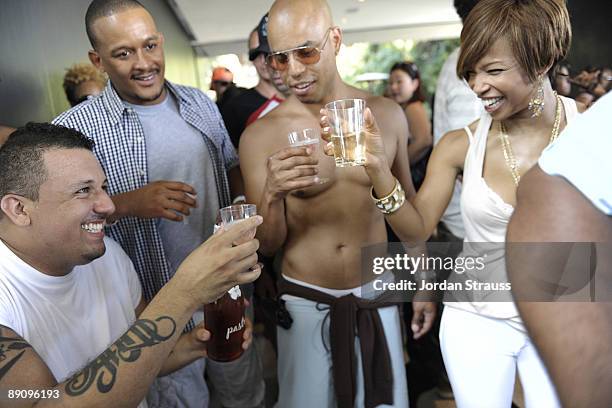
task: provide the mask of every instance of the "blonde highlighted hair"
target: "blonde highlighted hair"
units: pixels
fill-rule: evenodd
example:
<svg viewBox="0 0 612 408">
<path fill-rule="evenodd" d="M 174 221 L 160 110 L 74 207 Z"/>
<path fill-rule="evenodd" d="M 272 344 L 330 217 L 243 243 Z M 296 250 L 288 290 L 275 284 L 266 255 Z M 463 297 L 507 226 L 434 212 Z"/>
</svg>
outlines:
<svg viewBox="0 0 612 408">
<path fill-rule="evenodd" d="M 504 38 L 508 41 L 518 63 L 530 80 L 534 81 L 566 57 L 570 47 L 572 34 L 568 11 L 564 0 L 481 0 L 470 13 L 464 23 L 461 35 L 461 49 L 457 65 L 457 76 L 467 79 L 467 73 L 473 70 L 477 63 L 498 39 Z"/>
<path fill-rule="evenodd" d="M 63 86 L 67 97 L 72 106 L 77 102 L 75 99 L 75 92 L 78 85 L 88 81 L 94 81 L 100 84 L 103 89 L 106 84 L 107 80 L 106 76 L 90 63 L 77 63 L 68 68 L 64 77 Z"/>
</svg>

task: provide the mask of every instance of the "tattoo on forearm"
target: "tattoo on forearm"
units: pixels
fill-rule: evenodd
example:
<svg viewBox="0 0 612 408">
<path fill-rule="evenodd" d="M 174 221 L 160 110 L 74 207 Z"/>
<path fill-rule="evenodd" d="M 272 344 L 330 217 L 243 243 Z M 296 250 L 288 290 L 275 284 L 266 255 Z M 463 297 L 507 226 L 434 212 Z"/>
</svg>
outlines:
<svg viewBox="0 0 612 408">
<path fill-rule="evenodd" d="M 32 348 L 27 342 L 19 338 L 11 338 L 0 336 L 0 380 L 3 378 L 25 353 L 25 348 Z M 22 350 L 15 355 L 13 355 L 12 351 L 17 351 Z"/>
<path fill-rule="evenodd" d="M 141 355 L 142 349 L 160 344 L 173 336 L 176 331 L 176 323 L 170 316 L 161 316 L 154 321 L 146 319 L 138 319 L 129 330 L 104 352 L 82 370 L 73 376 L 66 385 L 66 393 L 71 396 L 78 396 L 88 391 L 95 382 L 99 392 L 104 393 L 109 392 L 114 385 L 120 361 L 128 363 L 136 361 Z M 165 321 L 171 323 L 171 328 L 168 334 L 160 333 L 157 323 Z"/>
</svg>

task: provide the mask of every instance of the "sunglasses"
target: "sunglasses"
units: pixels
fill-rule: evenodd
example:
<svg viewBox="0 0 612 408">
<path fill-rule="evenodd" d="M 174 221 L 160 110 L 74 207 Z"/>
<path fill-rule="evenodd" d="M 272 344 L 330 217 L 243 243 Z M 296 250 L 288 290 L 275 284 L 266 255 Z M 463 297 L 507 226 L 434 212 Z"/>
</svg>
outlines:
<svg viewBox="0 0 612 408">
<path fill-rule="evenodd" d="M 289 62 L 289 54 L 293 54 L 294 58 L 298 60 L 301 64 L 310 65 L 319 62 L 321 54 L 329 38 L 329 34 L 334 27 L 329 27 L 324 36 L 319 43 L 320 46 L 305 45 L 269 54 L 266 58 L 266 63 L 276 70 L 283 71 L 287 69 Z"/>
<path fill-rule="evenodd" d="M 229 86 L 231 82 L 219 80 L 215 80 L 211 82 L 215 85 L 225 86 Z"/>
</svg>

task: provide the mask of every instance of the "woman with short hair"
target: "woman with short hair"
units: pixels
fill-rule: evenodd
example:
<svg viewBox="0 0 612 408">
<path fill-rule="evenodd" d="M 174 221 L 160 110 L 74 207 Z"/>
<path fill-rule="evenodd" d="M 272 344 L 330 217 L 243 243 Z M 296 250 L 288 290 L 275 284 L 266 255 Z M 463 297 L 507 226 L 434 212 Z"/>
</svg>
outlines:
<svg viewBox="0 0 612 408">
<path fill-rule="evenodd" d="M 373 199 L 395 226 L 395 231 L 403 242 L 422 242 L 429 238 L 449 202 L 457 175 L 464 174 L 461 207 L 465 230 L 464 250 L 479 243 L 500 243 L 497 256 L 487 261 L 487 272 L 496 270 L 507 285 L 503 246 L 507 225 L 516 204 L 516 190 L 521 178 L 537 161 L 544 148 L 555 140 L 563 129 L 578 113 L 576 101 L 557 95 L 552 88 L 546 73 L 567 55 L 571 39 L 571 28 L 565 2 L 561 0 L 481 0 L 465 20 L 461 36 L 461 50 L 456 73 L 465 80 L 483 103 L 485 111 L 479 120 L 464 128 L 447 133 L 433 150 L 422 187 L 413 199 L 405 200 L 403 192 L 389 170 L 384 154 L 384 146 L 373 118 L 368 112 L 367 159 L 368 174 L 373 186 Z M 470 408 L 511 407 L 517 368 L 523 388 L 527 407 L 558 407 L 559 403 L 553 385 L 508 293 L 507 301 L 491 302 L 487 296 L 460 302 L 447 302 L 442 318 L 440 336 L 442 353 L 458 407 Z M 485 281 L 486 277 L 475 268 L 468 273 L 475 280 Z M 326 129 L 327 119 L 322 117 L 322 126 Z"/>
</svg>

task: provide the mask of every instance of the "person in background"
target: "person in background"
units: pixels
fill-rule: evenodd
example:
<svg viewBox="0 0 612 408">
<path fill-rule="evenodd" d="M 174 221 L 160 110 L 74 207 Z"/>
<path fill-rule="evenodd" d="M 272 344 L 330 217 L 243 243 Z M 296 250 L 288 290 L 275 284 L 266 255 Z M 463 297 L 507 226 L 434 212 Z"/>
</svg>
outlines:
<svg viewBox="0 0 612 408">
<path fill-rule="evenodd" d="M 575 97 L 574 99 L 578 102 L 585 106 L 587 108 L 588 108 L 593 104 L 596 99 L 596 97 L 590 92 L 585 90 L 581 90 L 583 91 L 578 92 Z"/>
<path fill-rule="evenodd" d="M 570 97 L 571 93 L 570 67 L 566 62 L 562 62 L 557 66 L 555 70 L 550 72 L 550 78 L 553 89 L 560 95 Z"/>
<path fill-rule="evenodd" d="M 266 64 L 266 58 L 270 51 L 267 36 L 268 15 L 266 13 L 262 18 L 256 28 L 250 32 L 248 43 L 249 51 L 249 59 L 255 67 L 259 80 L 255 87 L 244 91 L 223 105 L 220 111 L 233 144 L 237 148 L 244 129 L 252 122 L 266 114 L 280 104 L 289 94 L 288 87 L 283 83 L 279 73 Z"/>
<path fill-rule="evenodd" d="M 612 68 L 608 67 L 601 68 L 601 71 L 598 80 L 598 84 L 595 88 L 594 92 L 599 98 L 609 92 L 612 87 Z"/>
<path fill-rule="evenodd" d="M 419 70 L 413 62 L 406 61 L 394 64 L 390 69 L 389 84 L 392 99 L 396 101 L 403 109 L 407 120 L 409 129 L 408 150 L 408 155 L 411 165 L 411 173 L 414 186 L 418 190 L 424 177 L 427 164 L 427 159 L 433 143 L 430 120 L 424 104 L 426 100 L 422 90 Z"/>
<path fill-rule="evenodd" d="M 97 68 L 90 63 L 79 63 L 73 65 L 69 68 L 64 76 L 63 85 L 64 90 L 71 107 L 73 107 L 86 100 L 101 93 L 104 89 L 106 85 L 107 79 Z"/>
<path fill-rule="evenodd" d="M 612 69 L 608 67 L 606 68 L 595 68 L 587 67 L 574 77 L 570 79 L 570 81 L 580 87 L 582 91 L 591 94 L 593 98 L 586 98 L 587 101 L 592 102 L 596 101 L 600 97 L 606 94 L 612 88 Z"/>
<path fill-rule="evenodd" d="M 242 194 L 242 180 L 238 166 L 238 158 L 225 129 L 216 105 L 200 90 L 172 83 L 165 78 L 164 35 L 158 31 L 152 15 L 137 0 L 95 0 L 90 3 L 85 18 L 85 26 L 92 48 L 89 52 L 90 61 L 109 75 L 109 83 L 99 96 L 80 104 L 57 117 L 54 122 L 79 130 L 97 142 L 94 151 L 108 178 L 108 188 L 116 208 L 108 232 L 123 248 L 131 259 L 143 285 L 145 300 L 149 300 L 162 290 L 189 253 L 212 235 L 219 208 L 232 204 L 232 198 Z M 148 400 L 150 407 L 200 407 L 208 405 L 209 395 L 204 370 L 224 404 L 255 407 L 262 403 L 264 388 L 258 356 L 254 347 L 250 347 L 239 359 L 229 364 L 200 359 L 169 375 L 156 380 L 150 390 Z M 185 328 L 188 332 L 203 318 L 202 313 L 196 313 Z"/>
<path fill-rule="evenodd" d="M 588 108 L 601 97 L 607 93 L 610 90 L 612 82 L 612 69 L 608 68 L 599 68 L 585 67 L 579 74 L 574 77 L 569 79 L 571 83 L 576 85 L 578 87 L 578 91 L 575 97 L 575 100 L 583 104 Z"/>
<path fill-rule="evenodd" d="M 217 67 L 213 69 L 211 79 L 210 90 L 214 91 L 216 95 L 216 102 L 219 109 L 229 100 L 240 93 L 242 89 L 236 86 L 233 81 L 233 74 L 227 67 Z"/>
<path fill-rule="evenodd" d="M 434 104 L 433 136 L 435 145 L 441 140 L 442 136 L 453 130 L 461 129 L 478 119 L 484 110 L 482 103 L 466 83 L 456 75 L 457 63 L 461 47 L 457 47 L 448 57 L 441 70 L 437 82 Z M 437 227 L 435 235 L 437 240 L 442 242 L 459 241 L 463 240 L 465 233 L 460 207 L 461 181 L 456 179 L 452 197 Z M 463 23 L 479 0 L 454 0 L 454 6 Z"/>
</svg>

